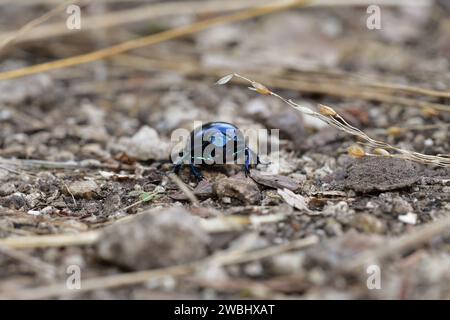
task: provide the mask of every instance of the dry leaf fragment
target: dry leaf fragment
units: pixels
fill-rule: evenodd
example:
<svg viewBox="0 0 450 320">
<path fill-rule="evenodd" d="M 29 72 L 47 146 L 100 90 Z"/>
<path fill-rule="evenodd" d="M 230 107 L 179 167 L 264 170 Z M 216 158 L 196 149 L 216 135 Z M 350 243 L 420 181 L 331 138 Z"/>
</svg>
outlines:
<svg viewBox="0 0 450 320">
<path fill-rule="evenodd" d="M 301 211 L 305 212 L 309 214 L 318 214 L 318 212 L 313 211 L 308 208 L 306 198 L 301 195 L 295 193 L 288 189 L 284 188 L 285 189 L 278 189 L 277 191 L 280 196 L 291 206 Z"/>
</svg>

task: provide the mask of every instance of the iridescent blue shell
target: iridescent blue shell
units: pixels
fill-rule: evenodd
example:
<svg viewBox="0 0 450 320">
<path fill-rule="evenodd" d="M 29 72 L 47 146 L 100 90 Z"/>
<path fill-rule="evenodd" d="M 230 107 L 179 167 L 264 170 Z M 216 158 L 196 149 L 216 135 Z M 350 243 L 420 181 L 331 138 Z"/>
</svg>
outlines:
<svg viewBox="0 0 450 320">
<path fill-rule="evenodd" d="M 211 165 L 235 163 L 244 165 L 246 176 L 249 172 L 252 158 L 259 162 L 259 158 L 246 146 L 244 135 L 235 125 L 224 122 L 211 122 L 193 130 L 190 135 L 190 140 L 184 150 L 179 161 L 174 165 L 174 171 L 178 172 L 183 164 L 189 164 L 192 172 L 199 180 L 203 177 L 200 172 L 194 165 Z"/>
</svg>

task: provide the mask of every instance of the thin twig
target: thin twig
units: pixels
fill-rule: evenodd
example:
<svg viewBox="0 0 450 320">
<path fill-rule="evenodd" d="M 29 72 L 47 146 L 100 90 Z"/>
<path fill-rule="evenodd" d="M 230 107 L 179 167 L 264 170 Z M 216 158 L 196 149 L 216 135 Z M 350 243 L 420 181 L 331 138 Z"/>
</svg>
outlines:
<svg viewBox="0 0 450 320">
<path fill-rule="evenodd" d="M 192 191 L 189 188 L 176 174 L 172 173 L 171 173 L 168 175 L 171 180 L 172 180 L 194 205 L 198 206 L 199 205 L 199 201 Z"/>
<path fill-rule="evenodd" d="M 135 166 L 128 165 L 122 164 L 109 164 L 85 161 L 81 162 L 69 161 L 51 161 L 43 160 L 21 159 L 10 159 L 0 158 L 0 164 L 9 165 L 17 167 L 24 167 L 38 169 L 61 169 L 65 170 L 76 169 L 88 168 L 93 169 L 109 169 L 116 170 L 114 169 L 129 170 L 135 170 Z"/>
<path fill-rule="evenodd" d="M 77 206 L 77 203 L 75 198 L 73 194 L 67 184 L 62 180 L 61 180 L 68 193 L 71 195 L 72 199 L 74 205 Z"/>
</svg>

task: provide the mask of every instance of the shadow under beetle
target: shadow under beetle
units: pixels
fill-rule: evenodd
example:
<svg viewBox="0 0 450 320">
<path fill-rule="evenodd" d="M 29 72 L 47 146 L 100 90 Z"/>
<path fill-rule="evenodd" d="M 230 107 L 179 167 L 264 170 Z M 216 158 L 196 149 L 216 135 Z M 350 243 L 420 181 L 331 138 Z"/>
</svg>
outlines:
<svg viewBox="0 0 450 320">
<path fill-rule="evenodd" d="M 174 163 L 173 172 L 178 173 L 184 164 L 189 165 L 191 172 L 198 180 L 202 180 L 203 176 L 197 165 L 218 165 L 234 163 L 235 164 L 243 164 L 246 178 L 250 172 L 251 167 L 260 163 L 259 156 L 256 154 L 247 146 L 245 138 L 240 130 L 232 124 L 224 122 L 210 122 L 193 130 L 183 151 L 179 153 L 179 159 Z"/>
</svg>

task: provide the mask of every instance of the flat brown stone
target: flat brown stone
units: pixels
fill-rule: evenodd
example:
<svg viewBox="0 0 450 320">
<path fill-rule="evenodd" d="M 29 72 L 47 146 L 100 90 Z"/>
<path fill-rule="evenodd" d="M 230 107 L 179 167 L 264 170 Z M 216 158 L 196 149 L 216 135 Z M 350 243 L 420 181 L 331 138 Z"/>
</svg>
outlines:
<svg viewBox="0 0 450 320">
<path fill-rule="evenodd" d="M 345 168 L 343 173 L 338 175 L 340 180 L 335 181 L 335 185 L 341 187 L 364 193 L 376 191 L 386 191 L 409 187 L 418 181 L 422 175 L 424 166 L 414 162 L 406 160 L 384 157 L 363 157 L 365 158 L 356 159 Z"/>
</svg>

